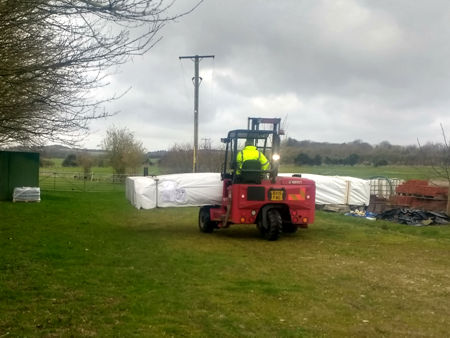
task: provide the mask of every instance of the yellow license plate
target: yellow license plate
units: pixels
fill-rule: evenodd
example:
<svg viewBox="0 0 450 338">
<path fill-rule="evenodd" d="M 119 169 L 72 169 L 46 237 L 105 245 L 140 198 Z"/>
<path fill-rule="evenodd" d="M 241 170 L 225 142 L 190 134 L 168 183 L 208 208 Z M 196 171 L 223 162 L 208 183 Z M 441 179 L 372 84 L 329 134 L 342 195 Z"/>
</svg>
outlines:
<svg viewBox="0 0 450 338">
<path fill-rule="evenodd" d="M 283 190 L 273 190 L 271 191 L 270 192 L 270 200 L 275 201 L 282 201 L 283 199 Z"/>
</svg>

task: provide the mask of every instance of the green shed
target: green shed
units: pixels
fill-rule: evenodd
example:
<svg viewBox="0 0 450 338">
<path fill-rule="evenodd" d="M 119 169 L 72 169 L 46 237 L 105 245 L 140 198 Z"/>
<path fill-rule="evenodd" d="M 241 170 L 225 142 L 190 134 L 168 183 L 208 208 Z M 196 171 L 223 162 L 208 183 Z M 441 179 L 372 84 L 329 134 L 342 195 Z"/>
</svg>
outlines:
<svg viewBox="0 0 450 338">
<path fill-rule="evenodd" d="M 39 153 L 31 152 L 0 151 L 0 200 L 12 200 L 13 191 L 15 187 L 39 187 Z"/>
</svg>

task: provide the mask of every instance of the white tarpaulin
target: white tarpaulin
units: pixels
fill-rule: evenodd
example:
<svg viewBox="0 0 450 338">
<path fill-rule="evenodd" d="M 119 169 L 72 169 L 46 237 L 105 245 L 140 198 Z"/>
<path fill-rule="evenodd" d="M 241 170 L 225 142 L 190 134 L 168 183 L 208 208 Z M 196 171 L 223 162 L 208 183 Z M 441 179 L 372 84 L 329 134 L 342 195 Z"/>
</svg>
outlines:
<svg viewBox="0 0 450 338">
<path fill-rule="evenodd" d="M 331 204 L 337 204 L 361 206 L 363 205 L 368 206 L 370 199 L 370 181 L 352 177 L 340 176 L 329 176 L 309 174 L 301 174 L 301 177 L 313 180 L 316 184 L 316 204 L 322 205 Z M 292 176 L 292 173 L 279 173 L 279 176 Z"/>
<path fill-rule="evenodd" d="M 15 187 L 13 191 L 13 202 L 40 202 L 40 188 L 38 187 Z"/>
<path fill-rule="evenodd" d="M 129 201 L 138 209 L 151 209 L 156 207 L 156 184 L 155 180 L 151 177 L 127 177 L 126 182 L 126 196 Z"/>
<path fill-rule="evenodd" d="M 126 197 L 136 208 L 149 209 L 157 207 L 199 206 L 203 205 L 220 204 L 222 195 L 222 185 L 221 178 L 219 173 L 197 173 L 195 174 L 190 173 L 184 174 L 163 175 L 155 177 L 128 177 L 126 181 Z"/>
<path fill-rule="evenodd" d="M 194 206 L 221 204 L 222 194 L 222 188 L 221 175 L 218 173 L 190 173 L 186 174 L 178 174 L 157 176 L 158 186 L 157 207 Z"/>
<path fill-rule="evenodd" d="M 191 206 L 212 205 L 221 203 L 222 191 L 222 183 L 219 173 L 191 173 L 185 174 L 162 175 L 155 177 L 128 177 L 126 183 L 126 195 L 128 200 L 137 208 L 149 209 L 157 207 L 170 207 Z M 324 205 L 329 204 L 341 204 L 362 206 L 363 205 L 368 206 L 370 198 L 370 182 L 365 180 L 351 177 L 315 175 L 311 174 L 302 174 L 301 176 L 315 181 L 316 185 L 316 204 Z M 279 176 L 292 176 L 292 174 L 280 173 Z"/>
</svg>

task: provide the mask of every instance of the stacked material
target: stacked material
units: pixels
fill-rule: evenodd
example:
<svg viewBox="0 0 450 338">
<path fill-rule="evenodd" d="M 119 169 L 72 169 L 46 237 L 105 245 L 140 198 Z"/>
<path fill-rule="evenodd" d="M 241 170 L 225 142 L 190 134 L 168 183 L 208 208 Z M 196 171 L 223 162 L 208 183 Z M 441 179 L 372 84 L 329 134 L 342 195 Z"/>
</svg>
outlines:
<svg viewBox="0 0 450 338">
<path fill-rule="evenodd" d="M 222 195 L 222 188 L 221 175 L 218 173 L 190 173 L 186 174 L 163 175 L 157 177 L 157 207 L 191 206 L 212 205 L 221 203 Z"/>
<path fill-rule="evenodd" d="M 40 202 L 40 188 L 38 187 L 15 187 L 13 191 L 13 202 Z"/>
<path fill-rule="evenodd" d="M 197 173 L 193 174 L 181 174 L 165 175 L 150 177 L 128 177 L 126 183 L 126 197 L 136 208 L 151 209 L 157 207 L 173 207 L 190 206 L 217 205 L 221 204 L 222 192 L 222 185 L 221 178 L 219 173 Z M 370 184 L 368 181 L 351 177 L 329 176 L 302 174 L 302 177 L 314 180 L 316 184 L 316 204 L 323 205 L 337 204 L 342 205 L 368 206 L 370 198 Z M 287 174 L 283 173 L 278 176 L 292 176 L 292 174 Z"/>
<path fill-rule="evenodd" d="M 171 207 L 208 205 L 221 203 L 222 189 L 222 183 L 219 173 L 205 173 L 191 174 L 181 174 L 165 175 L 150 177 L 128 177 L 126 181 L 126 194 L 127 198 L 136 208 L 149 209 L 157 207 Z"/>
<path fill-rule="evenodd" d="M 447 206 L 448 196 L 448 186 L 437 186 L 426 180 L 409 180 L 396 187 L 396 194 L 393 199 L 393 205 L 402 206 L 420 209 L 438 211 L 445 211 Z"/>
<path fill-rule="evenodd" d="M 332 204 L 341 205 L 368 206 L 370 199 L 370 181 L 352 177 L 340 176 L 329 176 L 309 174 L 301 174 L 301 177 L 313 180 L 316 184 L 316 204 L 321 205 L 328 205 Z M 292 173 L 280 173 L 279 176 L 292 176 Z"/>
<path fill-rule="evenodd" d="M 138 209 L 151 209 L 157 207 L 156 202 L 156 182 L 153 178 L 149 177 L 128 177 L 126 180 L 126 197 L 131 203 L 134 206 Z"/>
</svg>

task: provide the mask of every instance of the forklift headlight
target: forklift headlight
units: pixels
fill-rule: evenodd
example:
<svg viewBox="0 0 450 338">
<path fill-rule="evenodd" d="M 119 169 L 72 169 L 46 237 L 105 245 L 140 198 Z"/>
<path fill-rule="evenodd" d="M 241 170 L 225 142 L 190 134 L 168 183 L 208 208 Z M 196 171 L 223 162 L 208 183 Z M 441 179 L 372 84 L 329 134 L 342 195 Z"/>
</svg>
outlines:
<svg viewBox="0 0 450 338">
<path fill-rule="evenodd" d="M 278 154 L 273 154 L 272 157 L 273 160 L 276 161 L 280 160 L 280 155 Z"/>
</svg>

